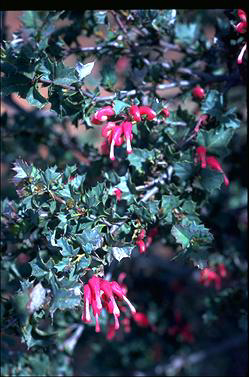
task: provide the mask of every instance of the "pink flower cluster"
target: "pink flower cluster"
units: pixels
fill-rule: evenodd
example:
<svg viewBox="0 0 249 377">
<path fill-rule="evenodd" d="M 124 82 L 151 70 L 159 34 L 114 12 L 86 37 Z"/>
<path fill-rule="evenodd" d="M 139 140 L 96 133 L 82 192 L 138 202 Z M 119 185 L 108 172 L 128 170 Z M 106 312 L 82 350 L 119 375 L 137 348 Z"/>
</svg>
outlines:
<svg viewBox="0 0 249 377">
<path fill-rule="evenodd" d="M 136 309 L 131 303 L 126 296 L 127 289 L 115 281 L 108 281 L 97 276 L 93 275 L 89 280 L 87 284 L 84 284 L 84 308 L 82 316 L 82 321 L 86 323 L 90 323 L 92 321 L 90 311 L 91 306 L 96 322 L 95 332 L 100 332 L 99 317 L 104 306 L 108 313 L 113 314 L 114 318 L 114 326 L 115 330 L 119 329 L 119 325 L 120 309 L 116 301 L 117 300 L 126 302 L 129 307 L 133 316 L 136 312 Z"/>
<path fill-rule="evenodd" d="M 206 169 L 207 165 L 212 169 L 213 169 L 222 173 L 224 177 L 224 182 L 227 187 L 229 185 L 229 181 L 222 168 L 219 162 L 216 157 L 212 156 L 206 156 L 207 150 L 204 146 L 200 146 L 196 148 L 196 162 L 201 162 L 201 167 Z"/>
<path fill-rule="evenodd" d="M 129 107 L 128 114 L 124 113 L 122 114 L 116 115 L 113 107 L 109 105 L 102 108 L 95 112 L 91 119 L 92 123 L 99 125 L 103 125 L 102 131 L 102 135 L 106 140 L 101 146 L 101 150 L 102 154 L 108 154 L 108 145 L 110 145 L 110 151 L 109 155 L 111 160 L 115 160 L 114 150 L 115 146 L 121 146 L 126 139 L 127 155 L 132 153 L 131 141 L 133 137 L 132 130 L 133 125 L 143 120 L 143 116 L 147 117 L 148 120 L 151 121 L 155 119 L 157 115 L 155 111 L 148 106 L 139 106 L 133 105 Z M 170 116 L 169 110 L 165 108 L 162 111 L 162 115 L 166 117 Z"/>
<path fill-rule="evenodd" d="M 211 283 L 214 282 L 216 290 L 220 290 L 221 288 L 221 286 L 222 278 L 226 278 L 228 276 L 228 272 L 224 264 L 222 263 L 218 265 L 217 264 L 216 270 L 217 271 L 215 271 L 210 268 L 206 268 L 201 271 L 200 275 L 199 282 L 205 286 L 210 286 Z"/>
<path fill-rule="evenodd" d="M 238 9 L 238 17 L 239 17 L 241 21 L 235 26 L 236 31 L 242 34 L 246 33 L 247 29 L 247 16 L 244 10 Z M 242 63 L 244 54 L 247 48 L 247 43 L 245 43 L 242 48 L 239 54 L 237 59 L 237 63 L 240 64 Z"/>
</svg>

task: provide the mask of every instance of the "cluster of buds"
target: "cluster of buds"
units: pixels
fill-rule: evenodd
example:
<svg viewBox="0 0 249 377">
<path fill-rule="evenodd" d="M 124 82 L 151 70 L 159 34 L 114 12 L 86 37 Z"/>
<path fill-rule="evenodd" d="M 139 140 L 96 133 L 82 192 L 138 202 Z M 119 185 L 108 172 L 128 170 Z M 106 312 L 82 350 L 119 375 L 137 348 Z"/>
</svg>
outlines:
<svg viewBox="0 0 249 377">
<path fill-rule="evenodd" d="M 82 316 L 82 321 L 86 323 L 90 323 L 92 321 L 90 311 L 91 306 L 96 322 L 95 332 L 100 332 L 99 317 L 104 306 L 108 313 L 113 314 L 114 318 L 114 326 L 115 330 L 119 329 L 119 325 L 120 309 L 116 301 L 117 300 L 126 302 L 129 307 L 133 316 L 136 312 L 136 309 L 131 303 L 126 296 L 126 289 L 116 281 L 108 281 L 97 276 L 93 275 L 89 280 L 87 284 L 84 284 L 84 308 Z"/>
<path fill-rule="evenodd" d="M 207 164 L 210 168 L 220 172 L 223 174 L 224 180 L 225 185 L 227 186 L 229 185 L 229 181 L 222 168 L 219 162 L 216 157 L 212 156 L 206 156 L 207 150 L 204 146 L 198 146 L 196 150 L 196 162 L 201 162 L 201 166 L 202 168 L 206 168 L 207 166 Z"/>
<path fill-rule="evenodd" d="M 182 316 L 179 310 L 175 310 L 174 314 L 175 324 L 175 325 L 169 327 L 168 329 L 168 333 L 171 337 L 172 336 L 180 335 L 181 339 L 186 342 L 191 343 L 195 340 L 192 332 L 191 325 L 188 323 L 183 324 L 182 321 Z"/>
<path fill-rule="evenodd" d="M 142 121 L 146 117 L 150 121 L 155 120 L 156 116 L 157 115 L 153 109 L 148 106 L 139 106 L 133 105 L 129 107 L 128 114 L 122 114 L 116 115 L 114 110 L 112 106 L 106 106 L 102 108 L 95 112 L 91 119 L 92 123 L 98 125 L 103 125 L 102 131 L 102 135 L 107 141 L 101 145 L 101 150 L 102 154 L 106 154 L 108 146 L 110 144 L 110 151 L 109 155 L 111 160 L 115 160 L 114 150 L 115 146 L 120 146 L 126 141 L 127 150 L 126 148 L 127 154 L 132 153 L 131 141 L 133 137 L 132 130 L 133 125 L 137 123 Z M 163 109 L 165 110 L 164 114 L 167 118 L 169 115 L 168 109 Z"/>
<path fill-rule="evenodd" d="M 218 265 L 217 264 L 216 270 L 217 271 L 215 271 L 210 268 L 206 268 L 201 271 L 199 279 L 199 282 L 205 286 L 210 286 L 211 283 L 214 282 L 216 290 L 220 290 L 221 288 L 221 284 L 222 278 L 226 278 L 228 276 L 228 272 L 224 264 L 222 263 Z"/>
<path fill-rule="evenodd" d="M 241 21 L 235 26 L 236 31 L 242 34 L 246 33 L 247 29 L 247 16 L 244 10 L 238 9 L 238 17 L 239 17 Z M 247 43 L 245 43 L 242 48 L 238 56 L 237 61 L 238 64 L 241 64 L 243 60 L 243 57 L 247 47 Z"/>
</svg>

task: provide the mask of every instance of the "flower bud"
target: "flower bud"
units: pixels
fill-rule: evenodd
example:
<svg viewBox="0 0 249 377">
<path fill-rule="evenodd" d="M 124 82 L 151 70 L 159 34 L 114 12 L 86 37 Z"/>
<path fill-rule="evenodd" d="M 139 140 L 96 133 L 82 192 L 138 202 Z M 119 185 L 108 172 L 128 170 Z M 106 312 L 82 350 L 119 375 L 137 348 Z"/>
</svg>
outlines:
<svg viewBox="0 0 249 377">
<path fill-rule="evenodd" d="M 197 99 L 201 100 L 205 97 L 205 93 L 204 89 L 199 86 L 195 86 L 197 87 L 193 88 L 192 93 L 193 97 L 195 97 Z"/>
</svg>

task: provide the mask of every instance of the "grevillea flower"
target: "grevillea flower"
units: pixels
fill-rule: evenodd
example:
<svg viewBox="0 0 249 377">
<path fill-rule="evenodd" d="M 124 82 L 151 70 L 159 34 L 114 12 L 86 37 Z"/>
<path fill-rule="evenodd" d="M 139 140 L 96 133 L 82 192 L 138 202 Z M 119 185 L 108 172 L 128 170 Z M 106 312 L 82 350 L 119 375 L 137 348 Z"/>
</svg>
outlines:
<svg viewBox="0 0 249 377">
<path fill-rule="evenodd" d="M 247 43 L 245 43 L 240 52 L 237 59 L 237 63 L 240 64 L 242 63 L 244 54 L 247 48 Z"/>
<path fill-rule="evenodd" d="M 156 116 L 156 115 L 155 111 L 148 106 L 139 106 L 139 109 L 140 115 L 147 115 L 148 120 L 153 120 Z"/>
<path fill-rule="evenodd" d="M 108 312 L 114 316 L 114 329 L 118 330 L 120 325 L 119 324 L 120 310 L 116 301 L 116 299 L 126 302 L 130 309 L 133 316 L 136 312 L 136 309 L 134 307 L 125 295 L 126 291 L 118 282 L 114 281 L 108 281 L 104 279 L 98 277 L 94 275 L 84 286 L 84 309 L 82 317 L 82 321 L 86 323 L 91 322 L 90 309 L 91 305 L 96 322 L 95 332 L 100 332 L 99 317 L 101 313 L 103 306 Z M 122 309 L 123 313 L 125 311 Z"/>
<path fill-rule="evenodd" d="M 131 115 L 136 122 L 140 122 L 141 121 L 141 117 L 139 107 L 135 105 L 132 105 L 129 110 L 130 115 Z"/>
<path fill-rule="evenodd" d="M 96 306 L 100 311 L 102 308 L 102 306 L 100 296 L 100 281 L 98 277 L 94 275 L 93 275 L 91 279 L 90 279 L 88 283 L 91 289 L 92 295 L 92 301 L 90 302 L 96 302 Z"/>
<path fill-rule="evenodd" d="M 247 16 L 245 12 L 243 10 L 239 9 L 238 10 L 238 15 L 241 20 L 235 27 L 236 31 L 243 34 L 244 33 L 246 33 L 247 29 Z M 237 59 L 237 63 L 240 64 L 242 63 L 244 54 L 247 48 L 247 43 L 245 43 L 242 48 L 239 54 Z"/>
<path fill-rule="evenodd" d="M 133 136 L 132 133 L 132 123 L 127 121 L 126 121 L 121 124 L 125 139 L 126 139 L 127 149 L 127 154 L 131 154 L 132 152 L 131 141 Z"/>
<path fill-rule="evenodd" d="M 89 285 L 87 284 L 85 284 L 84 287 L 84 310 L 82 318 L 83 321 L 87 323 L 91 322 L 90 310 L 91 298 L 91 290 Z"/>
<path fill-rule="evenodd" d="M 133 315 L 136 313 L 136 309 L 135 308 L 128 299 L 125 295 L 123 290 L 121 286 L 120 286 L 118 282 L 114 281 L 112 281 L 111 284 L 113 292 L 117 297 L 126 302 L 130 309 Z"/>
<path fill-rule="evenodd" d="M 243 10 L 239 9 L 238 10 L 238 15 L 241 20 L 242 21 L 238 23 L 235 27 L 237 32 L 242 33 L 246 33 L 247 29 L 247 17 L 246 13 Z"/>
<path fill-rule="evenodd" d="M 213 169 L 218 171 L 222 173 L 224 177 L 224 182 L 227 187 L 229 185 L 229 181 L 224 172 L 218 160 L 213 156 L 210 156 L 206 158 L 206 161 L 209 166 Z"/>
<path fill-rule="evenodd" d="M 141 312 L 136 312 L 133 316 L 133 318 L 138 325 L 142 327 L 148 327 L 150 324 L 149 320 L 146 314 L 145 314 Z"/>
<path fill-rule="evenodd" d="M 116 125 L 116 123 L 114 122 L 108 122 L 102 129 L 102 136 L 107 138 L 109 143 L 111 144 L 110 149 L 110 159 L 115 161 L 114 150 L 115 145 L 121 146 L 119 145 L 121 145 L 123 141 L 121 137 L 123 132 L 123 128 L 120 126 Z"/>
<path fill-rule="evenodd" d="M 115 115 L 115 113 L 114 109 L 110 106 L 107 106 L 102 108 L 96 112 L 95 113 L 92 119 L 92 121 L 94 124 L 93 119 L 95 122 L 95 120 L 100 122 L 104 122 L 111 116 Z"/>
<path fill-rule="evenodd" d="M 201 100 L 205 97 L 205 93 L 204 89 L 199 86 L 195 86 L 197 87 L 193 88 L 192 93 L 193 97 L 197 98 L 197 99 Z"/>
<path fill-rule="evenodd" d="M 196 150 L 197 156 L 197 161 L 198 159 L 201 163 L 201 167 L 203 168 L 206 168 L 206 148 L 203 146 L 199 146 L 199 148 L 198 146 Z"/>
<path fill-rule="evenodd" d="M 158 234 L 158 228 L 156 227 L 153 228 L 148 231 L 146 242 L 145 245 L 146 249 L 150 246 L 152 242 L 154 237 Z"/>
<path fill-rule="evenodd" d="M 140 254 L 144 253 L 146 251 L 145 242 L 142 240 L 137 240 L 136 243 L 139 249 Z"/>
<path fill-rule="evenodd" d="M 115 190 L 114 188 L 114 192 L 116 196 L 117 201 L 120 201 L 122 197 L 122 191 L 120 189 L 116 188 Z"/>
<path fill-rule="evenodd" d="M 170 112 L 167 108 L 163 108 L 165 109 L 162 109 L 161 113 L 165 116 L 163 117 L 167 117 L 166 118 L 170 116 Z"/>
<path fill-rule="evenodd" d="M 209 286 L 213 281 L 215 284 L 216 290 L 219 290 L 221 287 L 221 277 L 214 271 L 209 268 L 205 268 L 201 271 L 200 275 L 199 282 L 205 286 Z"/>
</svg>

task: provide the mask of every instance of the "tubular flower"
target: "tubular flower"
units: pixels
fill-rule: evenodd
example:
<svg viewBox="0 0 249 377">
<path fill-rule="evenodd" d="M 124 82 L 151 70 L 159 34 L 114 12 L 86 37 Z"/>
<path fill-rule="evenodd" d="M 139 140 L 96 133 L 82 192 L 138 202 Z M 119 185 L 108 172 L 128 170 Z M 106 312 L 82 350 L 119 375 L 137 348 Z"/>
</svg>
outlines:
<svg viewBox="0 0 249 377">
<path fill-rule="evenodd" d="M 206 148 L 203 146 L 199 146 L 199 148 L 198 146 L 196 150 L 197 156 L 197 161 L 198 159 L 201 163 L 201 167 L 203 168 L 206 168 Z"/>
<path fill-rule="evenodd" d="M 209 166 L 213 169 L 218 171 L 222 173 L 224 177 L 224 182 L 227 187 L 229 185 L 229 181 L 224 172 L 218 160 L 213 156 L 210 156 L 206 158 L 206 161 Z"/>
<path fill-rule="evenodd" d="M 170 116 L 170 112 L 167 108 L 163 108 L 165 109 L 161 109 L 163 110 L 161 111 L 164 116 L 165 118 L 166 116 L 166 118 Z"/>
<path fill-rule="evenodd" d="M 84 311 L 82 316 L 82 320 L 87 323 L 91 322 L 90 310 L 91 298 L 91 293 L 90 286 L 87 284 L 85 284 L 84 287 Z"/>
<path fill-rule="evenodd" d="M 148 120 L 153 120 L 156 116 L 156 114 L 154 110 L 153 110 L 148 106 L 139 106 L 139 109 L 140 115 L 147 115 Z"/>
<path fill-rule="evenodd" d="M 145 244 L 143 240 L 137 240 L 136 243 L 138 246 L 140 254 L 144 253 L 146 250 Z"/>
<path fill-rule="evenodd" d="M 121 145 L 123 141 L 121 135 L 122 137 L 123 130 L 121 126 L 116 125 L 116 123 L 114 122 L 108 122 L 102 129 L 102 136 L 106 138 L 111 145 L 110 149 L 110 153 L 109 155 L 111 160 L 115 160 L 114 151 L 114 146 L 116 145 L 120 146 Z"/>
<path fill-rule="evenodd" d="M 120 144 L 121 140 L 120 138 L 121 136 L 123 131 L 121 126 L 115 126 L 115 128 L 113 130 L 111 142 L 110 151 L 110 158 L 111 160 L 115 160 L 114 149 L 115 145 L 122 145 Z"/>
<path fill-rule="evenodd" d="M 104 122 L 111 116 L 115 115 L 115 113 L 114 109 L 110 106 L 107 106 L 102 108 L 96 112 L 95 113 L 92 119 L 93 124 L 94 123 L 93 120 L 95 121 Z M 98 124 L 97 122 L 96 124 Z"/>
<path fill-rule="evenodd" d="M 90 304 L 96 321 L 95 332 L 101 332 L 99 321 L 99 317 L 101 313 L 103 306 L 108 312 L 114 316 L 114 330 L 118 330 L 120 326 L 119 321 L 120 313 L 120 309 L 117 304 L 116 299 L 124 301 L 127 303 L 133 316 L 136 312 L 136 310 L 134 307 L 125 295 L 126 291 L 118 282 L 114 281 L 108 281 L 104 279 L 98 277 L 94 275 L 84 286 L 84 309 L 82 317 L 82 321 L 86 323 L 91 322 L 90 309 Z M 124 309 L 121 310 L 124 312 Z"/>
<path fill-rule="evenodd" d="M 130 115 L 131 115 L 136 122 L 140 122 L 141 121 L 141 117 L 139 107 L 135 105 L 132 105 L 129 110 Z"/>
<path fill-rule="evenodd" d="M 92 295 L 92 299 L 91 303 L 96 302 L 96 306 L 100 311 L 102 308 L 102 306 L 100 296 L 100 282 L 98 277 L 94 275 L 89 281 L 88 283 L 91 289 Z"/>
<path fill-rule="evenodd" d="M 122 197 L 122 191 L 121 190 L 116 188 L 115 190 L 114 188 L 114 192 L 116 196 L 117 201 L 120 201 Z"/>
<path fill-rule="evenodd" d="M 242 63 L 244 54 L 247 48 L 247 43 L 245 43 L 240 52 L 237 59 L 237 63 L 240 64 Z"/>
<path fill-rule="evenodd" d="M 246 13 L 243 10 L 239 9 L 238 10 L 238 15 L 241 20 L 242 21 L 238 23 L 235 27 L 237 32 L 242 33 L 246 33 L 247 29 L 247 17 Z"/>
<path fill-rule="evenodd" d="M 111 284 L 113 292 L 117 297 L 126 302 L 130 309 L 132 314 L 134 315 L 136 313 L 136 309 L 135 308 L 128 299 L 125 295 L 122 287 L 116 281 L 112 281 Z"/>
<path fill-rule="evenodd" d="M 126 140 L 127 148 L 127 154 L 131 154 L 132 152 L 131 141 L 133 136 L 132 133 L 132 123 L 127 121 L 126 121 L 121 124 L 123 130 L 124 136 Z"/>
</svg>

